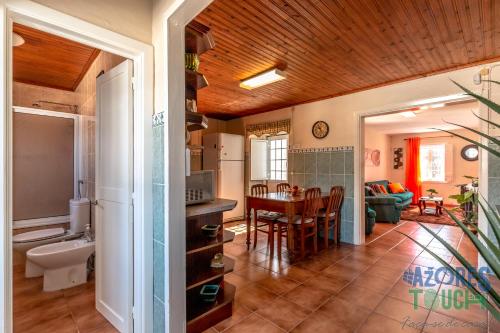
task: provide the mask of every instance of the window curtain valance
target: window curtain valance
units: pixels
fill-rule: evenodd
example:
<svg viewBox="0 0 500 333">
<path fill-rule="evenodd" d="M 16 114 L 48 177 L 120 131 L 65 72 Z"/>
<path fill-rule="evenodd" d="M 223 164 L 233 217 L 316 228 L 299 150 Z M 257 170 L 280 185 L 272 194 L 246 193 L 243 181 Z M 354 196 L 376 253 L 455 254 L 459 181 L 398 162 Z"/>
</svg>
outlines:
<svg viewBox="0 0 500 333">
<path fill-rule="evenodd" d="M 249 125 L 246 127 L 247 136 L 254 135 L 258 137 L 263 137 L 261 136 L 267 135 L 274 136 L 281 132 L 290 133 L 291 124 L 290 119 L 281 120 L 272 122 L 261 123 Z"/>
</svg>

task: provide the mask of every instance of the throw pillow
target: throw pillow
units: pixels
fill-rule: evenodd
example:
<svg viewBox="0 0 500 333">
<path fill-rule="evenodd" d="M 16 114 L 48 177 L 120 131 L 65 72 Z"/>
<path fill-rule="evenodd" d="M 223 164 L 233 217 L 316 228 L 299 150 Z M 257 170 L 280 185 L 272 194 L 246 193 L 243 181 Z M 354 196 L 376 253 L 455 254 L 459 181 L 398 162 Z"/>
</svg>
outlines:
<svg viewBox="0 0 500 333">
<path fill-rule="evenodd" d="M 391 192 L 394 193 L 404 193 L 405 191 L 404 187 L 399 183 L 392 183 L 388 185 Z"/>
<path fill-rule="evenodd" d="M 379 190 L 378 184 L 371 184 L 370 186 L 372 190 L 373 190 L 375 194 L 380 193 L 380 188 Z"/>
<path fill-rule="evenodd" d="M 381 192 L 381 193 L 386 194 L 388 194 L 388 192 L 386 188 L 384 187 L 386 186 L 380 185 L 379 185 Z"/>
<path fill-rule="evenodd" d="M 370 186 L 365 186 L 365 195 L 368 196 L 375 196 L 376 194 Z"/>
</svg>

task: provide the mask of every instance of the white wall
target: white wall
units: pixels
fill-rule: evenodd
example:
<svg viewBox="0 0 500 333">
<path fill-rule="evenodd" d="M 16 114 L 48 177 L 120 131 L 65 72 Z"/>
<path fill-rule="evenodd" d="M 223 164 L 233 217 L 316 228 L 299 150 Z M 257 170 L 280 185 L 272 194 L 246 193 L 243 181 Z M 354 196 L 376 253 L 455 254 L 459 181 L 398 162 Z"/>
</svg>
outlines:
<svg viewBox="0 0 500 333">
<path fill-rule="evenodd" d="M 33 1 L 64 13 L 81 19 L 104 28 L 146 43 L 151 44 L 152 18 L 152 0 L 58 0 L 33 0 Z"/>
<path fill-rule="evenodd" d="M 389 136 L 385 134 L 379 132 L 377 129 L 370 126 L 365 126 L 365 148 L 376 149 L 380 150 L 380 164 L 377 166 L 371 166 L 365 165 L 365 181 L 373 181 L 380 180 L 389 179 L 389 169 L 392 165 L 392 153 Z"/>
<path fill-rule="evenodd" d="M 463 175 L 479 177 L 479 161 L 466 161 L 461 158 L 461 149 L 470 143 L 457 137 L 446 136 L 446 133 L 432 132 L 428 133 L 390 135 L 390 142 L 391 148 L 403 147 L 403 163 L 405 163 L 406 154 L 406 138 L 417 136 L 422 138 L 421 144 L 447 144 L 452 150 L 452 163 L 446 163 L 446 173 L 452 176 L 446 183 L 434 182 L 423 182 L 422 188 L 424 195 L 428 189 L 433 188 L 437 190 L 439 196 L 443 196 L 445 204 L 456 204 L 455 200 L 449 198 L 450 195 L 459 193 L 461 191 L 455 186 L 458 184 L 463 184 L 471 182 Z M 395 170 L 392 168 L 389 169 L 389 181 L 396 182 L 405 183 L 405 170 L 406 164 L 402 168 Z M 455 130 L 454 132 L 477 141 L 480 136 L 465 130 Z"/>
</svg>

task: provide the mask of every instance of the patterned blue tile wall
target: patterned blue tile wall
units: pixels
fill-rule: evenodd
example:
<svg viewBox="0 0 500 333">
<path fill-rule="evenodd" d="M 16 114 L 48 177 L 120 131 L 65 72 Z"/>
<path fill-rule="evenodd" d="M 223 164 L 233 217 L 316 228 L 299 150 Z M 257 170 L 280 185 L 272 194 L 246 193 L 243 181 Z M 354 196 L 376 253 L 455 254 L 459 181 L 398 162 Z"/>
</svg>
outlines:
<svg viewBox="0 0 500 333">
<path fill-rule="evenodd" d="M 153 211 L 153 292 L 154 296 L 153 305 L 153 333 L 161 333 L 165 332 L 165 288 L 164 283 L 165 279 L 164 272 L 165 265 L 164 254 L 165 247 L 164 236 L 164 192 L 165 188 L 164 175 L 164 128 L 163 113 L 153 115 Z"/>
<path fill-rule="evenodd" d="M 496 157 L 490 153 L 488 156 L 488 200 L 500 213 L 500 158 Z M 495 238 L 490 229 L 490 239 L 495 239 Z M 490 142 L 489 146 L 496 147 L 497 149 L 499 147 Z"/>
<path fill-rule="evenodd" d="M 289 167 L 288 182 L 293 185 L 306 188 L 311 187 L 320 187 L 322 191 L 328 192 L 333 185 L 340 185 L 345 187 L 345 197 L 341 215 L 341 241 L 350 243 L 354 243 L 354 160 L 353 147 L 349 146 L 347 147 L 335 147 L 312 149 L 290 150 L 288 158 Z"/>
</svg>

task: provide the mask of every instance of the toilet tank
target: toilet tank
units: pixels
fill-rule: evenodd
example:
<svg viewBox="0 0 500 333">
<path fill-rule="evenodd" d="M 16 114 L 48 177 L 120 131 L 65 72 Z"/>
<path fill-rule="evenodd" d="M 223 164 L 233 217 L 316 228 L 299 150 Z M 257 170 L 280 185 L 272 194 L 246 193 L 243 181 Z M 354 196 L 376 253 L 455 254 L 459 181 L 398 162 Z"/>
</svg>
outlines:
<svg viewBox="0 0 500 333">
<path fill-rule="evenodd" d="M 90 223 L 90 203 L 89 199 L 85 198 L 79 199 L 70 199 L 70 231 L 74 234 L 79 233 L 83 233 L 85 230 L 85 226 Z"/>
</svg>

